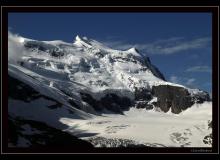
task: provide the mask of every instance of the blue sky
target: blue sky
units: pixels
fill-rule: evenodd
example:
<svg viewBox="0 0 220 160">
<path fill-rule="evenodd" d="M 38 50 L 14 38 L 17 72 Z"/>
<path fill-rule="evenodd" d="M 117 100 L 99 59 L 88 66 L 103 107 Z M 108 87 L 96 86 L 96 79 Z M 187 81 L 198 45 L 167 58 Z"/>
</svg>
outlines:
<svg viewBox="0 0 220 160">
<path fill-rule="evenodd" d="M 102 42 L 111 47 L 117 49 L 127 49 L 134 46 L 143 54 L 148 55 L 153 63 L 161 70 L 167 80 L 195 88 L 199 88 L 206 91 L 211 92 L 212 84 L 212 55 L 211 40 L 212 38 L 211 13 L 9 13 L 8 25 L 11 32 L 16 33 L 24 37 L 39 40 L 61 40 L 72 43 L 76 35 L 83 36 Z"/>
</svg>

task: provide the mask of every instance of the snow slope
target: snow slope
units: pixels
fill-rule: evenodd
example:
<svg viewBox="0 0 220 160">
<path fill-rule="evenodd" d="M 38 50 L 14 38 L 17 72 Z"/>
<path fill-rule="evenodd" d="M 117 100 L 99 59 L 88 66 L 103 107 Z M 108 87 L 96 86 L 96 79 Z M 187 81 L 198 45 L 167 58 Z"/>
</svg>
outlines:
<svg viewBox="0 0 220 160">
<path fill-rule="evenodd" d="M 206 135 L 212 133 L 212 129 L 208 129 L 208 122 L 212 120 L 212 102 L 206 102 L 200 105 L 194 105 L 189 109 L 182 113 L 178 115 L 170 113 L 166 114 L 161 112 L 156 112 L 152 110 L 148 111 L 144 109 L 140 109 L 132 108 L 128 111 L 125 111 L 125 115 L 107 114 L 90 119 L 84 120 L 75 120 L 67 118 L 61 118 L 59 121 L 71 127 L 65 130 L 72 133 L 71 126 L 77 125 L 79 129 L 85 130 L 89 133 L 98 133 L 97 137 L 102 137 L 110 139 L 118 138 L 119 139 L 127 139 L 132 140 L 140 144 L 145 144 L 149 146 L 166 147 L 212 147 L 208 144 L 204 144 L 203 140 Z M 85 139 L 91 139 L 91 137 L 85 137 L 75 134 L 78 136 Z"/>
</svg>

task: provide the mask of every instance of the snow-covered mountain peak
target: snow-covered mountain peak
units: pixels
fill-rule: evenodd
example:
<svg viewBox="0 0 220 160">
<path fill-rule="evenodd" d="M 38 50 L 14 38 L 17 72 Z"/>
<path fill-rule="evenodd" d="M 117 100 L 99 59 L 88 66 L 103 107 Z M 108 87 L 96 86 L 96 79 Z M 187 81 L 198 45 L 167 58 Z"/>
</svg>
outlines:
<svg viewBox="0 0 220 160">
<path fill-rule="evenodd" d="M 166 81 L 163 75 L 151 62 L 149 57 L 143 55 L 134 47 L 124 51 L 112 49 L 95 40 L 76 36 L 74 44 L 68 43 L 61 41 L 39 41 L 25 38 L 24 43 L 16 42 L 20 44 L 20 50 L 25 53 L 21 55 L 17 64 L 29 70 L 29 71 L 35 78 L 39 76 L 43 83 L 45 83 L 58 89 L 66 85 L 65 92 L 69 92 L 72 94 L 74 89 L 78 95 L 83 90 L 85 90 L 96 99 L 100 99 L 109 94 L 114 94 L 120 97 L 126 97 L 132 100 L 137 99 L 135 100 L 143 99 L 139 97 L 143 95 L 147 96 L 153 89 L 159 94 L 171 89 L 161 87 L 160 92 L 153 88 L 164 85 L 173 86 L 175 92 L 179 92 L 179 89 L 176 91 L 175 87 L 181 87 L 186 89 L 186 87 L 171 83 Z M 180 90 L 180 94 L 187 94 L 187 92 L 191 93 L 194 95 L 198 93 L 191 92 L 189 89 L 188 91 L 183 93 Z M 73 83 L 77 83 L 81 85 L 81 88 L 72 84 Z M 16 48 L 13 52 L 13 53 L 17 52 Z M 8 44 L 12 44 L 10 40 Z M 153 98 L 150 96 L 149 100 Z"/>
<path fill-rule="evenodd" d="M 82 42 L 90 44 L 90 40 L 91 42 L 92 40 L 85 36 L 81 37 L 82 36 L 77 35 L 75 38 L 74 42 L 78 42 L 76 41 L 81 42 Z"/>
<path fill-rule="evenodd" d="M 75 41 L 81 41 L 81 39 L 78 34 L 75 38 Z"/>
<path fill-rule="evenodd" d="M 125 53 L 130 54 L 137 57 L 141 57 L 142 56 L 138 50 L 137 48 L 133 47 L 131 48 L 126 51 L 123 52 L 127 52 Z"/>
<path fill-rule="evenodd" d="M 138 49 L 134 47 L 131 48 L 126 51 L 128 52 L 135 53 L 139 53 Z"/>
<path fill-rule="evenodd" d="M 85 37 L 81 38 L 78 34 L 75 39 L 74 44 L 79 47 L 89 48 L 93 48 L 92 47 L 87 38 Z"/>
</svg>

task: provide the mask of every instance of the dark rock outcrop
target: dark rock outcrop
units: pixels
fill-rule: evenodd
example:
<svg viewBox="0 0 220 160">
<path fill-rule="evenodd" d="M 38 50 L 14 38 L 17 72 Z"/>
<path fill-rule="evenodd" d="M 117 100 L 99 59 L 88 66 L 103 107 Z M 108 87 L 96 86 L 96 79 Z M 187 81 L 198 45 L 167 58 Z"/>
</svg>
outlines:
<svg viewBox="0 0 220 160">
<path fill-rule="evenodd" d="M 34 49 L 39 51 L 48 52 L 50 56 L 59 57 L 64 55 L 64 53 L 59 50 L 58 47 L 56 47 L 53 45 L 38 41 L 27 41 L 26 43 L 25 41 L 24 47 L 28 49 L 32 49 L 32 50 Z"/>
<path fill-rule="evenodd" d="M 210 119 L 208 122 L 208 130 L 211 130 L 211 133 L 207 135 L 203 138 L 203 143 L 205 144 L 212 145 L 213 141 L 212 130 L 212 122 Z"/>
<path fill-rule="evenodd" d="M 107 94 L 99 100 L 94 99 L 91 95 L 87 93 L 84 93 L 80 92 L 82 100 L 86 102 L 91 106 L 97 111 L 103 111 L 101 110 L 106 109 L 113 112 L 122 114 L 123 113 L 122 111 L 127 109 L 132 106 L 132 102 L 129 98 L 125 97 L 120 97 L 115 94 Z"/>
<path fill-rule="evenodd" d="M 153 106 L 153 104 L 148 104 L 148 101 L 136 101 L 135 107 L 138 108 L 144 108 L 148 110 L 153 109 L 154 104 Z"/>
<path fill-rule="evenodd" d="M 205 144 L 212 145 L 212 141 L 213 137 L 212 138 L 212 133 L 210 133 L 210 134 L 204 137 L 203 142 Z"/>
<path fill-rule="evenodd" d="M 177 114 L 186 109 L 190 107 L 195 103 L 196 103 L 195 98 L 199 99 L 200 104 L 201 103 L 210 99 L 208 94 L 203 96 L 199 95 L 201 94 L 191 96 L 188 90 L 182 87 L 173 86 L 167 85 L 160 85 L 158 86 L 153 86 L 152 88 L 152 92 L 153 96 L 157 97 L 157 102 L 155 105 L 155 106 L 160 108 L 162 111 L 167 112 L 171 107 L 171 112 Z"/>
<path fill-rule="evenodd" d="M 146 108 L 146 107 L 148 103 L 147 101 L 136 101 L 135 108 L 139 108 L 137 109 L 142 108 Z"/>
<path fill-rule="evenodd" d="M 199 94 L 197 94 L 192 97 L 193 101 L 200 104 L 204 102 L 205 101 L 211 101 L 211 99 L 208 93 L 204 91 Z"/>
<path fill-rule="evenodd" d="M 134 96 L 135 94 L 135 100 L 137 101 L 141 101 L 139 100 L 144 101 L 142 100 L 148 101 L 152 99 L 152 95 L 150 91 L 148 89 L 144 88 L 139 88 L 135 87 Z"/>
</svg>

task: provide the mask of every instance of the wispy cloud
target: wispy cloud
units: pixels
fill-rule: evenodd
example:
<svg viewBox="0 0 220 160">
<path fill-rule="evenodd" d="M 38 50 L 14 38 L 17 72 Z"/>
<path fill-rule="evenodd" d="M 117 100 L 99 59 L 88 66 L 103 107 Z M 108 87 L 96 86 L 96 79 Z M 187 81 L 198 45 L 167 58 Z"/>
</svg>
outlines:
<svg viewBox="0 0 220 160">
<path fill-rule="evenodd" d="M 171 82 L 175 83 L 179 83 L 179 80 L 177 76 L 171 76 L 170 79 Z"/>
<path fill-rule="evenodd" d="M 170 76 L 169 80 L 174 83 L 185 85 L 185 86 L 193 88 L 197 88 L 196 79 L 195 78 L 181 77 L 180 77 L 173 75 L 171 76 Z"/>
<path fill-rule="evenodd" d="M 177 53 L 183 51 L 194 49 L 197 49 L 206 47 L 210 41 L 210 38 L 201 38 L 188 41 L 182 38 L 177 39 L 173 38 L 163 41 L 165 40 L 155 42 L 151 44 L 145 46 L 145 48 L 149 53 L 154 54 L 172 54 Z"/>
<path fill-rule="evenodd" d="M 186 81 L 186 85 L 190 86 L 194 85 L 194 84 L 196 80 L 195 78 L 191 78 Z"/>
<path fill-rule="evenodd" d="M 211 42 L 211 38 L 207 37 L 204 37 L 191 40 L 186 40 L 185 38 L 181 37 L 172 37 L 174 38 L 162 39 L 150 43 L 142 44 L 131 44 L 127 43 L 124 41 L 114 41 L 102 42 L 109 46 L 116 49 L 124 49 L 122 50 L 128 49 L 132 47 L 135 47 L 140 50 L 149 54 L 161 54 L 166 55 L 175 54 L 184 51 L 195 49 L 200 49 L 209 46 L 210 42 Z"/>
<path fill-rule="evenodd" d="M 186 72 L 204 72 L 211 73 L 211 68 L 208 66 L 194 66 L 192 67 L 191 67 L 187 69 L 186 68 Z"/>
<path fill-rule="evenodd" d="M 103 41 L 102 43 L 106 44 L 105 45 L 110 47 L 114 49 L 126 50 L 130 48 L 136 46 L 134 44 L 132 45 L 133 44 L 128 44 L 128 43 L 124 41 L 120 41 L 116 40 L 114 41 L 110 40 L 112 41 Z"/>
</svg>

